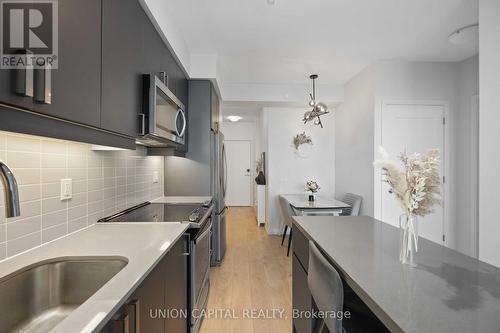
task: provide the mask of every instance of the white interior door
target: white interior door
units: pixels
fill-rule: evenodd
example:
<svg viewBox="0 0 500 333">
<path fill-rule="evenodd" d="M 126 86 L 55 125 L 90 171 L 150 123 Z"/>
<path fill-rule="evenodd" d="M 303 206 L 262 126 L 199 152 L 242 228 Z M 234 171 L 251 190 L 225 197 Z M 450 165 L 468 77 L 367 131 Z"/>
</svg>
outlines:
<svg viewBox="0 0 500 333">
<path fill-rule="evenodd" d="M 226 140 L 225 145 L 227 157 L 227 181 L 226 204 L 229 206 L 252 206 L 252 181 L 251 172 L 252 168 L 251 163 L 251 141 L 240 141 Z"/>
<path fill-rule="evenodd" d="M 444 173 L 444 105 L 408 105 L 384 104 L 382 112 L 382 145 L 387 151 L 391 159 L 395 159 L 404 151 L 409 155 L 417 152 L 422 153 L 430 149 L 439 149 L 441 162 L 441 177 Z M 423 218 L 419 218 L 419 234 L 424 237 L 440 244 L 444 244 L 444 214 L 442 206 L 436 206 L 433 213 Z M 394 195 L 389 193 L 389 186 L 384 182 L 381 187 L 381 219 L 386 222 L 397 226 L 402 210 Z"/>
</svg>

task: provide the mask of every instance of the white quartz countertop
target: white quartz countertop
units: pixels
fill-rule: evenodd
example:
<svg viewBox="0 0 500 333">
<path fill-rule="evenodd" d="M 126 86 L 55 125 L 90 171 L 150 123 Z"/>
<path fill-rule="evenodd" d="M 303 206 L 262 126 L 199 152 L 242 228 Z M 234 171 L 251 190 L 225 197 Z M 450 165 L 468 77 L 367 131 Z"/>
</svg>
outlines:
<svg viewBox="0 0 500 333">
<path fill-rule="evenodd" d="M 187 228 L 188 224 L 174 223 L 114 223 L 110 224 L 100 223 L 48 243 L 0 262 L 0 279 L 24 267 L 43 261 L 55 258 L 74 257 L 121 257 L 128 261 L 127 265 L 93 295 L 53 329 L 50 333 L 87 332 L 98 332 L 110 318 L 115 311 L 125 302 L 135 289 L 169 250 L 174 243 L 181 237 Z"/>
<path fill-rule="evenodd" d="M 212 196 L 163 196 L 165 197 L 160 197 L 149 202 L 154 203 L 169 203 L 173 204 L 190 203 L 204 203 L 204 202 L 212 200 Z"/>
</svg>

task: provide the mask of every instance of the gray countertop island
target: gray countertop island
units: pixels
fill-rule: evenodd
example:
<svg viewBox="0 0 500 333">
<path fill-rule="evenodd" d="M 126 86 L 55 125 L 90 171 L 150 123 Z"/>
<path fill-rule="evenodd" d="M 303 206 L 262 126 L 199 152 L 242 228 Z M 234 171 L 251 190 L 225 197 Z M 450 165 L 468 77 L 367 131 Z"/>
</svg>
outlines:
<svg viewBox="0 0 500 333">
<path fill-rule="evenodd" d="M 450 332 L 500 332 L 500 269 L 420 237 L 416 268 L 400 264 L 398 259 L 399 229 L 369 217 L 295 217 L 294 226 L 321 248 L 349 285 L 387 327 L 391 332 L 437 332 L 441 333 Z"/>
</svg>

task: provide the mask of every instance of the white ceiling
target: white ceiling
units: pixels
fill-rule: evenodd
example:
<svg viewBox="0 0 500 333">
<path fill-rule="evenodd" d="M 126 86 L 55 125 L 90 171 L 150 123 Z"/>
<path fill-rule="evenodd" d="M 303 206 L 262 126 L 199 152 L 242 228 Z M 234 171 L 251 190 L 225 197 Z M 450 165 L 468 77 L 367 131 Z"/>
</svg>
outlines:
<svg viewBox="0 0 500 333">
<path fill-rule="evenodd" d="M 307 82 L 309 73 L 320 73 L 319 83 L 343 84 L 363 68 L 374 61 L 390 59 L 424 61 L 459 61 L 477 53 L 477 43 L 459 46 L 448 43 L 447 36 L 458 28 L 478 21 L 477 0 L 277 0 L 275 5 L 269 5 L 266 0 L 169 0 L 163 13 L 155 13 L 155 16 L 166 15 L 174 24 L 191 54 L 217 55 L 218 74 L 223 84 L 291 84 Z"/>
</svg>

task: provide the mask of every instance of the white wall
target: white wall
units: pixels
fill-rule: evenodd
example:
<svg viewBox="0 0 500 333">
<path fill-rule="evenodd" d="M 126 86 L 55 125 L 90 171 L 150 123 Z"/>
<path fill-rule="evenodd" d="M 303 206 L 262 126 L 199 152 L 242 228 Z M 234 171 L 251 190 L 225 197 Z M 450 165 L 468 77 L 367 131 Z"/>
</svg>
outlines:
<svg viewBox="0 0 500 333">
<path fill-rule="evenodd" d="M 456 150 L 455 157 L 453 166 L 455 170 L 455 189 L 456 197 L 455 206 L 456 216 L 455 244 L 454 248 L 466 254 L 477 257 L 476 245 L 477 241 L 475 230 L 475 226 L 477 222 L 476 210 L 473 207 L 473 203 L 477 202 L 477 152 L 478 148 L 477 143 L 478 128 L 477 123 L 477 115 L 473 114 L 472 102 L 473 98 L 479 94 L 479 60 L 478 56 L 474 56 L 457 64 L 458 75 L 457 80 L 457 113 L 455 125 L 456 130 L 456 134 L 453 140 Z"/>
<path fill-rule="evenodd" d="M 452 139 L 456 136 L 456 121 L 457 109 L 456 105 L 457 91 L 457 63 L 429 62 L 413 62 L 385 61 L 377 64 L 376 71 L 375 114 L 375 147 L 379 146 L 381 141 L 380 122 L 383 102 L 395 100 L 413 102 L 435 102 L 448 104 L 445 113 L 446 120 L 445 133 L 445 150 L 442 158 L 447 180 L 443 190 L 446 202 L 444 208 L 446 243 L 449 247 L 455 248 L 456 216 L 455 202 L 456 186 L 456 174 L 453 165 L 457 147 Z M 380 172 L 376 171 L 375 176 L 375 217 L 380 216 L 380 205 L 381 181 Z"/>
<path fill-rule="evenodd" d="M 322 118 L 324 125 L 323 129 L 311 123 L 305 124 L 301 123 L 305 108 L 264 108 L 263 113 L 267 138 L 267 180 L 268 188 L 266 216 L 266 228 L 269 234 L 278 234 L 282 232 L 282 221 L 278 204 L 278 195 L 289 193 L 304 193 L 304 185 L 307 180 L 316 180 L 321 188 L 319 195 L 334 196 L 334 180 L 335 170 L 334 161 L 335 157 L 334 150 L 334 114 L 330 113 Z M 303 131 L 312 137 L 313 144 L 306 158 L 296 154 L 292 142 L 294 136 Z"/>
<path fill-rule="evenodd" d="M 349 81 L 345 88 L 345 100 L 336 116 L 336 191 L 338 196 L 348 192 L 360 193 L 364 198 L 362 214 L 380 217 L 380 197 L 381 181 L 380 172 L 374 169 L 370 163 L 376 158 L 376 151 L 381 139 L 380 127 L 382 103 L 387 101 L 442 102 L 448 106 L 445 132 L 448 145 L 444 158 L 449 168 L 445 190 L 447 204 L 445 205 L 447 245 L 468 254 L 473 254 L 473 240 L 471 215 L 465 212 L 471 192 L 471 144 L 464 146 L 464 142 L 470 140 L 472 129 L 470 121 L 470 98 L 478 92 L 477 69 L 477 56 L 458 63 L 414 62 L 386 61 L 380 62 L 366 69 Z"/>
<path fill-rule="evenodd" d="M 500 179 L 497 174 L 500 169 L 500 155 L 498 147 L 500 140 L 500 41 L 500 2 L 496 0 L 479 0 L 479 51 L 480 105 L 479 166 L 480 170 L 479 183 L 479 258 L 500 267 L 500 250 L 499 245 L 500 227 L 498 211 L 498 194 L 500 187 Z"/>
<path fill-rule="evenodd" d="M 307 100 L 304 100 L 304 93 L 311 90 L 311 83 L 299 83 L 275 84 L 251 83 L 239 83 L 223 84 L 222 89 L 223 93 L 222 96 L 225 101 L 237 101 L 260 102 L 276 102 L 293 103 L 291 102 L 307 103 Z M 338 84 L 323 84 L 319 83 L 316 88 L 317 92 L 317 96 L 322 96 L 322 101 L 342 101 L 344 96 L 344 89 L 342 85 Z"/>
<path fill-rule="evenodd" d="M 335 192 L 340 197 L 346 193 L 355 193 L 361 195 L 364 199 L 361 209 L 361 214 L 373 216 L 373 165 L 374 111 L 374 67 L 369 67 L 362 71 L 347 83 L 345 87 L 345 97 L 344 102 L 335 114 L 335 159 L 336 163 L 335 170 Z"/>
</svg>

